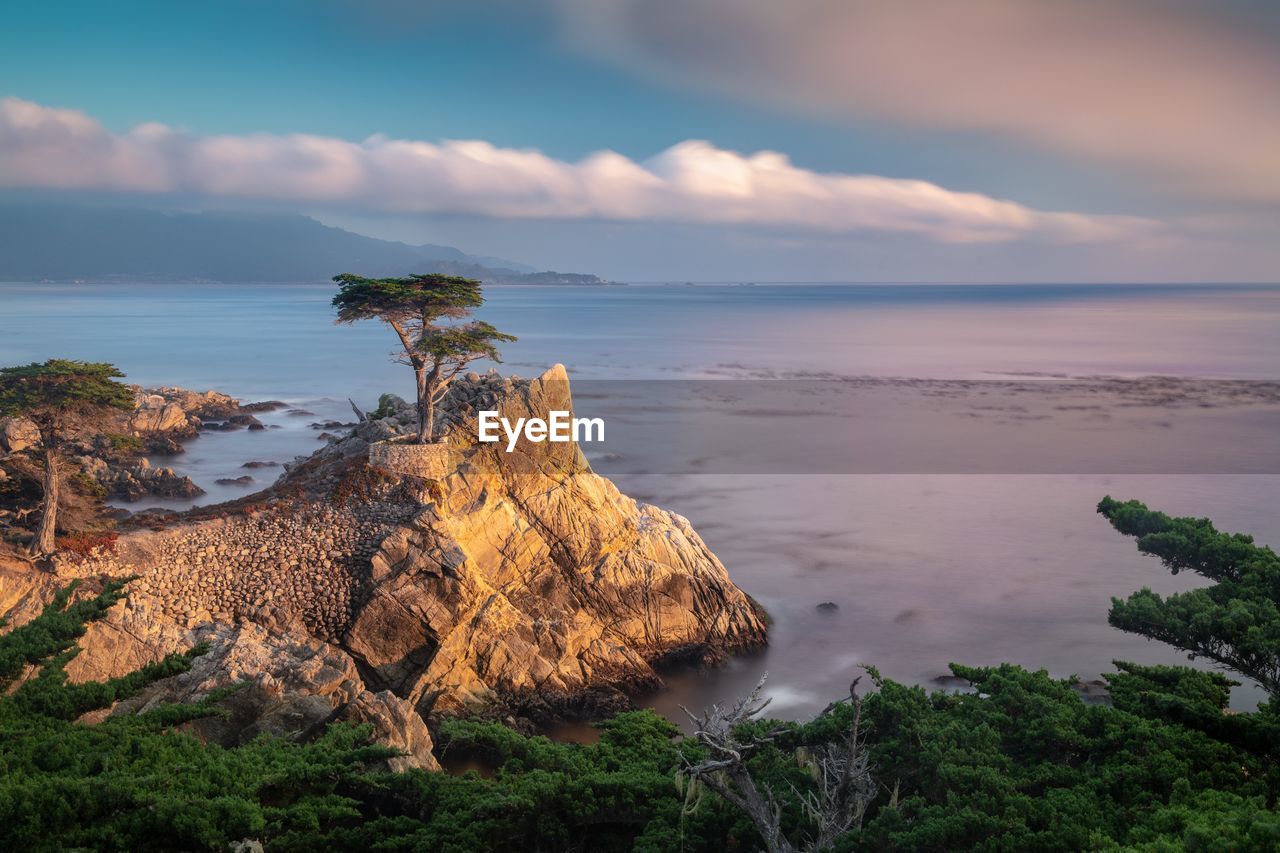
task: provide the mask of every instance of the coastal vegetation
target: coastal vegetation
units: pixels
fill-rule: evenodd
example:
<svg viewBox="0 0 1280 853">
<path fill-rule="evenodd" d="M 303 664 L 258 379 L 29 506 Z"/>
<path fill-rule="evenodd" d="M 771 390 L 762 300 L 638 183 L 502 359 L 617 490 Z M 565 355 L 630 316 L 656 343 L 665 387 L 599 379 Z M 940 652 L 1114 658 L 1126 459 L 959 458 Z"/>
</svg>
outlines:
<svg viewBox="0 0 1280 853">
<path fill-rule="evenodd" d="M 392 328 L 403 348 L 395 359 L 413 368 L 418 416 L 417 442 L 424 444 L 435 440 L 434 420 L 437 407 L 455 378 L 473 361 L 483 358 L 500 363 L 498 343 L 516 341 L 514 336 L 500 332 L 490 324 L 477 320 L 449 323 L 466 317 L 484 302 L 480 281 L 463 277 L 434 274 L 375 279 L 344 273 L 333 278 L 340 290 L 332 301 L 339 323 L 346 324 L 372 319 L 380 320 Z"/>
<path fill-rule="evenodd" d="M 1250 713 L 1228 713 L 1229 678 L 1213 671 L 1117 662 L 1105 702 L 1083 702 L 1072 681 L 1010 665 L 952 669 L 971 689 L 931 692 L 870 674 L 874 690 L 852 693 L 806 724 L 766 720 L 751 697 L 726 711 L 699 716 L 692 738 L 649 711 L 625 712 L 599 724 L 599 742 L 585 745 L 528 737 L 493 721 L 451 720 L 437 725 L 437 750 L 450 773 L 379 770 L 392 751 L 372 742 L 368 727 L 337 725 L 308 743 L 265 737 L 232 749 L 201 742 L 185 728 L 195 718 L 222 713 L 217 692 L 189 705 L 163 705 L 85 725 L 77 719 L 190 666 L 203 649 L 172 656 L 121 679 L 72 685 L 64 674 L 87 622 L 101 617 L 122 592 L 115 582 L 91 596 L 65 589 L 36 619 L 0 637 L 0 840 L 11 849 L 228 849 L 228 845 L 257 839 L 269 850 L 752 850 L 1142 849 L 1274 849 L 1280 842 L 1279 722 L 1275 697 Z M 1275 553 L 1243 537 L 1219 532 L 1205 519 L 1171 518 L 1137 503 L 1105 499 L 1098 511 L 1173 571 L 1195 570 L 1213 585 L 1162 600 L 1145 590 L 1112 606 L 1112 624 L 1192 650 L 1250 678 L 1269 675 L 1260 658 L 1280 629 L 1274 610 L 1280 570 Z M 847 829 L 830 834 L 822 801 L 845 781 Z M 768 803 L 776 835 L 771 838 L 741 801 L 747 785 Z M 848 773 L 832 760 L 855 758 Z"/>
<path fill-rule="evenodd" d="M 1165 642 L 1196 657 L 1203 657 L 1258 682 L 1278 702 L 1280 696 L 1280 558 L 1272 549 L 1256 546 L 1249 535 L 1220 533 L 1207 518 L 1172 518 L 1135 501 L 1119 502 L 1106 497 L 1097 508 L 1119 532 L 1136 538 L 1139 551 L 1158 557 L 1173 574 L 1190 569 L 1213 584 L 1164 598 L 1145 588 L 1125 600 L 1114 600 L 1108 619 L 1117 628 Z"/>
<path fill-rule="evenodd" d="M 124 375 L 111 364 L 58 359 L 52 359 L 44 362 L 0 369 L 0 417 L 21 417 L 34 424 L 39 433 L 44 459 L 44 479 L 40 521 L 29 547 L 30 555 L 41 556 L 55 551 L 61 483 L 58 461 L 62 443 L 70 432 L 92 430 L 96 419 L 110 410 L 124 411 L 134 407 L 134 395 L 128 387 L 116 381 Z"/>
</svg>

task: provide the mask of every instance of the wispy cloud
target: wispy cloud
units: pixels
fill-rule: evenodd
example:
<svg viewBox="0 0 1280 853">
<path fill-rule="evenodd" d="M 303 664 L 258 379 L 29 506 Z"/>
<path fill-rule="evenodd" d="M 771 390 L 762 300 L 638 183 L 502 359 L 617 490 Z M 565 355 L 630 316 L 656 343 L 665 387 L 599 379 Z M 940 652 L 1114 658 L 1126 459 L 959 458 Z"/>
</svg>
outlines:
<svg viewBox="0 0 1280 853">
<path fill-rule="evenodd" d="M 470 214 L 488 217 L 698 223 L 838 234 L 865 230 L 912 233 L 943 242 L 993 242 L 1030 239 L 1064 243 L 1105 241 L 1152 233 L 1160 226 L 1143 218 L 1043 211 L 976 193 L 951 191 L 929 182 L 864 175 L 821 173 L 797 167 L 783 154 L 767 151 L 747 155 L 688 140 L 640 163 L 607 150 L 574 162 L 560 161 L 535 150 L 498 147 L 483 141 L 424 142 L 373 136 L 361 142 L 309 135 L 197 135 L 150 123 L 117 134 L 83 113 L 10 98 L 0 100 L 0 186 L 196 194 L 221 197 L 330 204 L 377 212 Z"/>
<path fill-rule="evenodd" d="M 682 87 L 697 86 L 785 109 L 855 119 L 874 119 L 939 130 L 987 132 L 1078 157 L 1115 164 L 1197 194 L 1270 202 L 1280 201 L 1280 52 L 1272 34 L 1251 32 L 1239 15 L 1241 4 L 1172 2 L 1168 0 L 786 0 L 685 0 L 679 4 L 645 0 L 554 0 L 570 43 L 606 62 L 619 63 Z"/>
</svg>

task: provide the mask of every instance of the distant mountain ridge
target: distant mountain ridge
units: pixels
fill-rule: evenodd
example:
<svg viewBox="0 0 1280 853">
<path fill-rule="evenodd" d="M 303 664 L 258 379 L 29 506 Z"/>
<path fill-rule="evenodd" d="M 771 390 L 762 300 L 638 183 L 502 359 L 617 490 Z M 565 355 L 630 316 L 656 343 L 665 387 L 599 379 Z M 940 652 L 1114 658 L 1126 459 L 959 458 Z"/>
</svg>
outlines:
<svg viewBox="0 0 1280 853">
<path fill-rule="evenodd" d="M 604 281 L 595 275 L 541 272 L 530 266 L 488 256 L 473 256 L 451 246 L 409 244 L 378 239 L 326 225 L 303 215 L 211 212 L 167 212 L 143 209 L 33 203 L 0 202 L 0 279 L 13 281 L 130 279 L 188 281 L 323 281 L 344 270 L 374 277 L 434 272 L 473 277 L 495 284 L 600 284 Z"/>
</svg>

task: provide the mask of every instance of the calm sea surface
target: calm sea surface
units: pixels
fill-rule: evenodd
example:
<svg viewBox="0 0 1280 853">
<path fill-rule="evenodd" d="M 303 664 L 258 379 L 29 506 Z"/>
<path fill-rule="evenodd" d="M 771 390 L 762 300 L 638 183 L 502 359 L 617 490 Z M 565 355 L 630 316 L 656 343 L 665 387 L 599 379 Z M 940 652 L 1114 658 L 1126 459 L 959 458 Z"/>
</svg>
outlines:
<svg viewBox="0 0 1280 853">
<path fill-rule="evenodd" d="M 945 674 L 948 661 L 983 665 L 1007 660 L 1089 680 L 1110 669 L 1111 659 L 1174 663 L 1184 658 L 1166 647 L 1115 631 L 1105 623 L 1110 598 L 1146 586 L 1165 593 L 1195 585 L 1194 577 L 1171 577 L 1092 512 L 1102 494 L 1138 498 L 1174 514 L 1211 515 L 1220 526 L 1280 545 L 1280 477 L 1257 475 L 1017 475 L 1013 474 L 737 475 L 690 473 L 617 475 L 625 492 L 689 516 L 738 583 L 762 602 L 775 618 L 771 648 L 709 677 L 679 678 L 652 702 L 664 712 L 730 697 L 768 670 L 776 714 L 804 717 L 841 695 L 860 662 L 874 663 L 889 677 L 929 685 Z M 762 285 L 492 288 L 480 316 L 521 339 L 506 348 L 504 371 L 529 376 L 562 361 L 576 379 L 760 378 L 829 375 L 980 380 L 1009 376 L 1169 376 L 1280 380 L 1280 287 L 1166 286 Z M 319 446 L 311 421 L 351 419 L 347 397 L 370 409 L 381 392 L 412 393 L 405 369 L 388 361 L 395 340 L 376 324 L 336 328 L 331 321 L 329 285 L 0 285 L 0 365 L 58 357 L 113 361 L 136 383 L 222 390 L 245 400 L 282 399 L 316 417 L 268 416 L 278 430 L 204 435 L 171 463 L 209 490 L 208 502 L 244 494 L 212 480 L 241 474 L 248 459 L 285 461 Z M 1248 685 L 1236 691 L 1235 704 L 1248 708 L 1259 694 Z M 819 602 L 834 602 L 838 610 L 817 611 Z"/>
</svg>

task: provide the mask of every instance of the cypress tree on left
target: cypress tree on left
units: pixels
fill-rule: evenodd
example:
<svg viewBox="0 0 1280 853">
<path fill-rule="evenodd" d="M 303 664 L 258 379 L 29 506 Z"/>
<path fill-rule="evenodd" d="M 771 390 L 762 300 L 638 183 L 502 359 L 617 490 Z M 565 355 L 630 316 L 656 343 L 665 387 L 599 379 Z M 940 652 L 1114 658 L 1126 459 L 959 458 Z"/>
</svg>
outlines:
<svg viewBox="0 0 1280 853">
<path fill-rule="evenodd" d="M 60 446 L 70 432 L 94 429 L 95 421 L 111 411 L 131 409 L 134 403 L 133 392 L 116 380 L 125 376 L 112 364 L 61 359 L 51 359 L 44 362 L 0 369 L 0 416 L 23 417 L 34 423 L 40 434 L 44 458 L 44 485 L 41 517 L 36 533 L 29 546 L 30 555 L 38 557 L 52 553 L 56 547 L 57 515 L 60 495 L 59 454 Z"/>
</svg>

